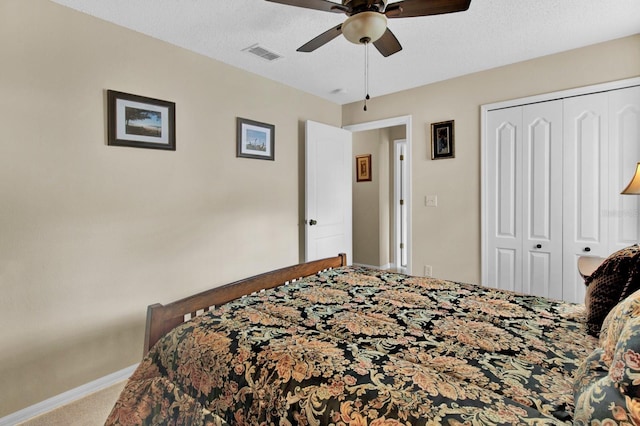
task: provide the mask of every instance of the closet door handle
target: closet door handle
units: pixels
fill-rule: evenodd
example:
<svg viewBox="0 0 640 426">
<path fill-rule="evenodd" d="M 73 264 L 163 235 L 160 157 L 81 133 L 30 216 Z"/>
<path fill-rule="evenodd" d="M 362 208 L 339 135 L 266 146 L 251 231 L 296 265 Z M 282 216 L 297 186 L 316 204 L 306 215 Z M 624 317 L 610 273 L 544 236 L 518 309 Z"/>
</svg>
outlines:
<svg viewBox="0 0 640 426">
<path fill-rule="evenodd" d="M 584 252 L 590 252 L 591 250 L 591 248 L 589 247 L 585 247 L 584 250 Z"/>
<path fill-rule="evenodd" d="M 317 224 L 317 221 L 313 219 L 312 218 L 309 222 L 310 226 L 313 226 Z"/>
<path fill-rule="evenodd" d="M 537 244 L 535 247 L 535 248 L 540 249 L 542 248 L 542 245 L 541 244 Z"/>
</svg>

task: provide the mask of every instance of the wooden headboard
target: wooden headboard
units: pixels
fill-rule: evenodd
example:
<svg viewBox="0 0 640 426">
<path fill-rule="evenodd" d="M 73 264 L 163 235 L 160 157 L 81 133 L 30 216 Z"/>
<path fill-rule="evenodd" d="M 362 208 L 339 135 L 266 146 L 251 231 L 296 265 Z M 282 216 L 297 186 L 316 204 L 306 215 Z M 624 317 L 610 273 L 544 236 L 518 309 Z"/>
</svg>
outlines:
<svg viewBox="0 0 640 426">
<path fill-rule="evenodd" d="M 190 318 L 197 316 L 217 306 L 263 289 L 269 289 L 325 270 L 347 265 L 346 254 L 342 253 L 335 257 L 327 258 L 291 266 L 268 272 L 208 290 L 165 305 L 157 303 L 148 306 L 147 312 L 144 348 L 145 355 L 157 341 L 167 333 Z"/>
</svg>

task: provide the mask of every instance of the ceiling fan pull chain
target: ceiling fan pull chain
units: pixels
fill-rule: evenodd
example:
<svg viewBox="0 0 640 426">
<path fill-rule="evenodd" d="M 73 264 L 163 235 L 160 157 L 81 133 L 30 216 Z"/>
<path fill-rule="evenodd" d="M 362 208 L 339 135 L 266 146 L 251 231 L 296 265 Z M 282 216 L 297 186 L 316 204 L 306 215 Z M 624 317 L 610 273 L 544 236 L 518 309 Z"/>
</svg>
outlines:
<svg viewBox="0 0 640 426">
<path fill-rule="evenodd" d="M 369 93 L 369 83 L 368 79 L 369 79 L 368 73 L 369 69 L 369 43 L 366 41 L 363 43 L 365 47 L 365 69 L 364 73 L 365 85 L 365 94 L 364 107 L 364 111 L 367 111 L 367 102 L 370 98 Z"/>
</svg>

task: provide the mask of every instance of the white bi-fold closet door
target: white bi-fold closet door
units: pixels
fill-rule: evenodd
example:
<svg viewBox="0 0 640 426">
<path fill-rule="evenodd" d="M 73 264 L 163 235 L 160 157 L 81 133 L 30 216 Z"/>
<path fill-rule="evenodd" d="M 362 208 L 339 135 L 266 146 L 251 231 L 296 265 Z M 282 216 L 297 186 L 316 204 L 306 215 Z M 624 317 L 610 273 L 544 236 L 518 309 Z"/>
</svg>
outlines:
<svg viewBox="0 0 640 426">
<path fill-rule="evenodd" d="M 545 295 L 549 297 L 562 298 L 562 289 L 555 278 L 562 275 L 562 216 L 557 214 L 562 208 L 562 128 L 559 124 L 562 119 L 562 103 L 554 101 L 491 111 L 487 116 L 487 133 L 486 156 L 488 165 L 485 169 L 485 181 L 488 185 L 485 193 L 488 219 L 486 223 L 487 244 L 490 249 L 487 253 L 488 283 L 496 287 L 524 293 Z"/>
<path fill-rule="evenodd" d="M 563 223 L 563 282 L 566 300 L 580 302 L 584 300 L 585 291 L 584 280 L 576 271 L 575 266 L 580 255 L 605 256 L 640 241 L 640 196 L 619 194 L 633 175 L 635 166 L 640 160 L 640 86 L 627 88 L 564 99 L 564 160 Z"/>
<path fill-rule="evenodd" d="M 497 104 L 483 107 L 483 248 L 482 277 L 485 285 L 575 302 L 584 301 L 584 283 L 577 270 L 577 258 L 582 255 L 606 256 L 616 250 L 637 242 L 639 237 L 639 197 L 621 196 L 619 192 L 630 178 L 640 157 L 640 82 L 635 81 L 635 86 L 605 90 L 600 87 L 591 94 L 571 92 L 527 99 L 523 104 Z"/>
<path fill-rule="evenodd" d="M 565 115 L 564 132 L 564 149 L 565 153 L 563 191 L 565 195 L 563 202 L 563 215 L 567 217 L 564 221 L 563 274 L 559 281 L 563 283 L 565 300 L 579 302 L 584 300 L 585 288 L 583 279 L 576 270 L 577 260 L 581 255 L 589 255 L 605 257 L 609 254 L 609 225 L 610 215 L 607 214 L 609 185 L 609 138 L 608 93 L 597 93 L 564 100 Z M 617 191 L 618 194 L 625 186 L 621 186 Z"/>
</svg>

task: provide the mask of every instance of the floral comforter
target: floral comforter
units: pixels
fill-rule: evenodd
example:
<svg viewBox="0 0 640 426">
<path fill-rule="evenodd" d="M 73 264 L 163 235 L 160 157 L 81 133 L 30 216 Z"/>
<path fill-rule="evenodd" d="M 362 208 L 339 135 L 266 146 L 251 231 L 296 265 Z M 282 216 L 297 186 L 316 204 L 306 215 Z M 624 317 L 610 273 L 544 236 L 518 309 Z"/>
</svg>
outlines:
<svg viewBox="0 0 640 426">
<path fill-rule="evenodd" d="M 133 374 L 107 420 L 107 425 L 156 424 L 213 425 L 418 425 L 571 424 L 573 409 L 573 375 L 583 359 L 595 348 L 597 341 L 586 334 L 583 306 L 464 284 L 355 267 L 343 267 L 231 302 L 179 326 L 157 343 Z"/>
</svg>

